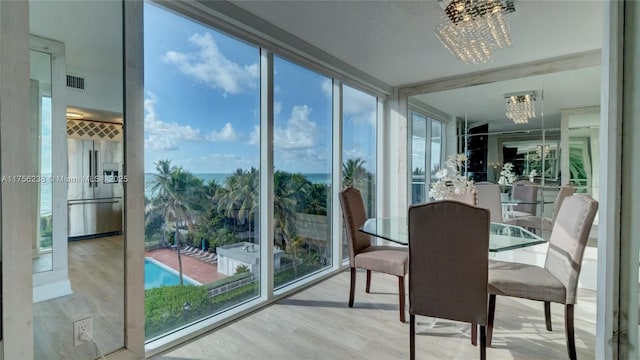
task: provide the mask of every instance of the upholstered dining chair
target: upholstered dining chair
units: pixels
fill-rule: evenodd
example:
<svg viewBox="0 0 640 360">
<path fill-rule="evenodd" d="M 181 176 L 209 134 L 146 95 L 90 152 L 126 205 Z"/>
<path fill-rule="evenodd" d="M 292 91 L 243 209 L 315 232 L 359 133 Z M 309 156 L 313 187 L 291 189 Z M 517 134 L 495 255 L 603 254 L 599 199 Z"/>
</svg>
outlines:
<svg viewBox="0 0 640 360">
<path fill-rule="evenodd" d="M 551 231 L 556 218 L 560 208 L 565 198 L 574 194 L 575 192 L 575 188 L 571 186 L 565 185 L 560 188 L 554 202 L 554 207 L 551 219 L 547 217 L 530 216 L 522 217 L 515 220 L 517 225 L 528 228 L 543 231 Z"/>
<path fill-rule="evenodd" d="M 353 307 L 356 281 L 356 268 L 366 269 L 366 293 L 370 293 L 371 272 L 375 271 L 397 276 L 398 282 L 400 321 L 405 322 L 405 277 L 408 266 L 408 252 L 406 248 L 394 246 L 382 246 L 372 245 L 370 236 L 357 230 L 364 224 L 367 217 L 360 191 L 350 186 L 341 191 L 339 196 L 346 228 L 348 243 L 350 269 L 351 273 L 350 284 L 349 307 Z"/>
<path fill-rule="evenodd" d="M 491 222 L 504 223 L 503 212 L 500 185 L 487 182 L 479 182 L 476 183 L 478 202 L 477 206 L 489 210 L 491 215 Z"/>
<path fill-rule="evenodd" d="M 480 359 L 486 359 L 486 348 L 485 327 L 487 323 L 487 301 L 488 261 L 490 214 L 489 210 L 450 200 L 443 200 L 430 203 L 411 205 L 408 211 L 409 259 L 409 303 L 410 325 L 410 358 L 415 360 L 415 315 L 421 315 L 472 323 L 472 341 L 475 345 L 474 337 L 476 326 L 480 324 Z"/>
<path fill-rule="evenodd" d="M 489 310 L 487 330 L 487 345 L 491 345 L 496 299 L 496 295 L 516 297 L 540 301 L 544 302 L 546 327 L 548 331 L 552 330 L 550 311 L 550 302 L 565 304 L 565 328 L 569 359 L 576 359 L 576 354 L 574 334 L 574 305 L 576 301 L 578 280 L 584 251 L 592 224 L 598 207 L 597 201 L 585 194 L 566 197 L 561 206 L 551 233 L 544 267 L 526 264 L 497 261 L 490 261 L 488 286 L 489 296 Z"/>
<path fill-rule="evenodd" d="M 512 217 L 517 218 L 527 216 L 536 216 L 538 187 L 526 180 L 521 180 L 513 183 L 511 197 L 515 200 L 520 200 L 527 203 L 523 204 L 514 205 L 511 215 Z"/>
</svg>

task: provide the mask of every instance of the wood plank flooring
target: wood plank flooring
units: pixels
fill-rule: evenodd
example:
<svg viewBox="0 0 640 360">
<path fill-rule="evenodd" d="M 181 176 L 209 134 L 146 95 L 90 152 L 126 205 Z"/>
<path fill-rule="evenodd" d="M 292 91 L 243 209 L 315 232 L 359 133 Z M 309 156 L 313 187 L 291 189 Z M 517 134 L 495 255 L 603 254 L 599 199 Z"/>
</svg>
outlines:
<svg viewBox="0 0 640 360">
<path fill-rule="evenodd" d="M 157 360 L 272 359 L 408 359 L 409 325 L 398 321 L 397 282 L 395 277 L 381 274 L 373 274 L 371 294 L 364 293 L 364 272 L 359 272 L 354 309 L 347 306 L 349 282 L 348 271 L 340 274 L 181 346 L 153 359 Z M 545 331 L 543 303 L 504 297 L 497 298 L 493 348 L 487 348 L 487 359 L 567 359 L 562 305 L 552 304 L 553 332 Z M 470 344 L 468 325 L 439 319 L 431 329 L 432 318 L 418 317 L 416 344 L 418 359 L 479 359 L 479 349 Z M 593 359 L 595 351 L 596 292 L 580 290 L 575 312 L 576 347 L 579 359 Z"/>
<path fill-rule="evenodd" d="M 104 353 L 112 352 L 124 346 L 124 252 L 122 235 L 100 238 L 76 241 L 68 243 L 69 261 L 69 277 L 74 294 L 41 302 L 34 304 L 34 359 L 39 360 L 72 359 L 94 359 L 98 357 L 93 344 L 87 343 L 74 347 L 73 342 L 73 321 L 89 317 L 93 318 L 94 338 Z"/>
</svg>

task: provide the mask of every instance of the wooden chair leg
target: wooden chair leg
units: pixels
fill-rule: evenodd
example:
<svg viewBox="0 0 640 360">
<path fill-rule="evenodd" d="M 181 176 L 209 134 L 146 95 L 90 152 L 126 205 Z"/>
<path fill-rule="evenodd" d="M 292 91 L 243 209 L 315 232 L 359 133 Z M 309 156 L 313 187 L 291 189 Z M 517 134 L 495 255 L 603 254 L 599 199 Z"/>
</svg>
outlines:
<svg viewBox="0 0 640 360">
<path fill-rule="evenodd" d="M 352 267 L 349 269 L 351 270 L 350 287 L 349 303 L 349 307 L 353 307 L 356 279 L 356 268 Z"/>
<path fill-rule="evenodd" d="M 486 338 L 486 346 L 491 347 L 493 327 L 494 321 L 495 309 L 496 299 L 496 295 L 494 294 L 490 294 L 489 298 L 488 311 L 487 326 L 486 333 L 487 331 Z"/>
<path fill-rule="evenodd" d="M 405 297 L 406 299 L 405 292 L 405 284 L 404 277 L 399 275 L 398 279 L 399 301 L 400 320 L 403 324 L 405 321 Z"/>
<path fill-rule="evenodd" d="M 415 360 L 415 315 L 411 314 L 410 315 L 410 360 Z"/>
<path fill-rule="evenodd" d="M 480 359 L 482 360 L 486 360 L 486 327 L 484 326 L 480 326 Z"/>
<path fill-rule="evenodd" d="M 570 360 L 576 360 L 577 358 L 575 345 L 574 330 L 574 304 L 565 304 L 565 324 L 567 343 L 568 353 Z"/>
<path fill-rule="evenodd" d="M 366 293 L 370 293 L 371 274 L 371 270 L 367 270 L 366 273 Z"/>
<path fill-rule="evenodd" d="M 546 327 L 547 331 L 552 331 L 551 313 L 550 306 L 551 305 L 549 301 L 545 301 L 544 303 L 545 311 L 545 319 Z"/>
<path fill-rule="evenodd" d="M 476 346 L 477 344 L 477 327 L 478 325 L 474 323 L 472 323 L 471 326 L 471 333 L 470 338 L 471 336 L 471 342 L 473 346 Z"/>
</svg>

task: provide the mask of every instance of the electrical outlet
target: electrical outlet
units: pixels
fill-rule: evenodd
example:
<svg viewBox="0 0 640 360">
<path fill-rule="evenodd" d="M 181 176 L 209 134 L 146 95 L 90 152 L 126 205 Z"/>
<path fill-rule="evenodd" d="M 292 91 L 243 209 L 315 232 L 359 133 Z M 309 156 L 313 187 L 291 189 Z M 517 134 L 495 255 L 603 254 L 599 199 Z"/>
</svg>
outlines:
<svg viewBox="0 0 640 360">
<path fill-rule="evenodd" d="M 82 334 L 86 334 L 89 338 L 93 338 L 92 318 L 91 317 L 80 320 L 74 322 L 74 346 L 78 346 L 87 340 L 80 339 Z"/>
</svg>

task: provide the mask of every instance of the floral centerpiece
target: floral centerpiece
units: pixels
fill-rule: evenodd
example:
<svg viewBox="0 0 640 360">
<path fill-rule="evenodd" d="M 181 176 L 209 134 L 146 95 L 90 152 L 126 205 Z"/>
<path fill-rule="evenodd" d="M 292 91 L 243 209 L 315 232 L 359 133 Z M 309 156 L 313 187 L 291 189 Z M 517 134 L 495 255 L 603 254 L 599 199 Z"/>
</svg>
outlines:
<svg viewBox="0 0 640 360">
<path fill-rule="evenodd" d="M 445 163 L 445 168 L 439 170 L 436 174 L 438 181 L 432 184 L 429 194 L 430 197 L 436 200 L 450 199 L 459 197 L 471 192 L 476 189 L 474 181 L 463 175 L 461 172 L 467 160 L 466 154 L 452 154 L 447 159 Z"/>
<path fill-rule="evenodd" d="M 503 165 L 502 171 L 501 169 L 500 173 L 500 177 L 498 181 L 499 185 L 509 185 L 513 184 L 513 182 L 517 180 L 517 176 L 516 175 L 513 171 L 514 166 L 512 163 L 508 162 Z"/>
</svg>

